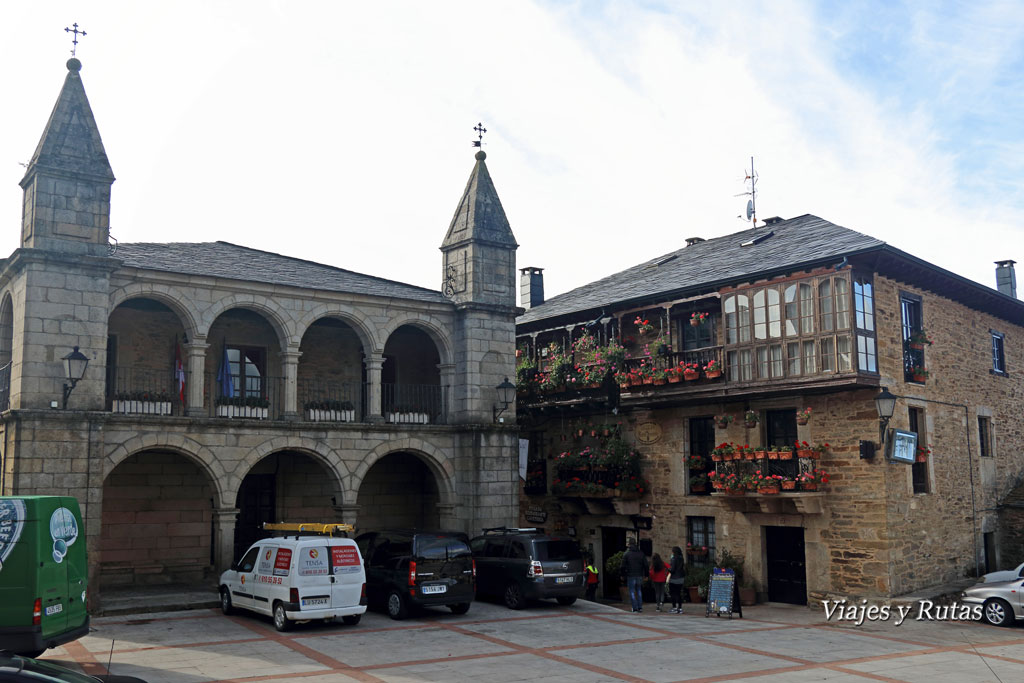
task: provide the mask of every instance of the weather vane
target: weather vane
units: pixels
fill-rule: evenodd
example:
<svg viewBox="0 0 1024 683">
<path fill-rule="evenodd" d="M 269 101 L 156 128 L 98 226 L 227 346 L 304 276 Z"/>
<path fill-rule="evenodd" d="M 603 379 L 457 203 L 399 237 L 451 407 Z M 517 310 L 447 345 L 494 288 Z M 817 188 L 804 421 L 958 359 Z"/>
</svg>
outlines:
<svg viewBox="0 0 1024 683">
<path fill-rule="evenodd" d="M 73 41 L 73 47 L 71 51 L 72 57 L 76 57 L 76 51 L 78 42 L 77 38 L 80 33 L 83 37 L 88 34 L 84 30 L 78 30 L 78 24 L 74 22 L 73 27 L 75 28 L 67 28 L 63 29 L 67 32 L 70 32 L 74 34 Z"/>
<path fill-rule="evenodd" d="M 487 132 L 487 129 L 483 127 L 482 123 L 479 123 L 472 129 L 478 133 L 478 140 L 472 142 L 473 147 L 482 147 L 482 138 L 483 134 Z"/>
<path fill-rule="evenodd" d="M 756 188 L 758 177 L 754 169 L 754 157 L 751 157 L 751 166 L 749 171 L 745 171 L 745 175 L 744 182 L 750 182 L 750 191 L 734 196 L 749 196 L 750 198 L 747 203 L 746 212 L 746 220 L 751 221 L 752 227 L 756 227 L 757 223 L 756 214 L 756 198 L 757 190 Z M 741 214 L 738 218 L 744 218 Z"/>
</svg>

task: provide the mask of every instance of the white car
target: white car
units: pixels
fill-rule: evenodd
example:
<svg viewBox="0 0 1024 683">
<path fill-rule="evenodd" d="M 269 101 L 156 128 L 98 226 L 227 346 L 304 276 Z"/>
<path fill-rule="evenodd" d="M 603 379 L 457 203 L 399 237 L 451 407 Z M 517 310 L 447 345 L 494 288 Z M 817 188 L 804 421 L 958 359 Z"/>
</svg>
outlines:
<svg viewBox="0 0 1024 683">
<path fill-rule="evenodd" d="M 347 538 L 298 534 L 293 536 L 263 539 L 253 544 L 243 557 L 220 576 L 220 596 L 223 613 L 229 614 L 237 607 L 273 617 L 275 628 L 280 631 L 288 630 L 295 621 L 330 620 L 340 616 L 345 624 L 356 625 L 366 610 L 365 571 L 361 554 L 354 541 Z"/>
<path fill-rule="evenodd" d="M 987 573 L 981 577 L 981 583 L 989 583 L 1009 581 L 1019 578 L 1024 578 L 1024 562 L 1012 570 L 1006 570 Z"/>
</svg>

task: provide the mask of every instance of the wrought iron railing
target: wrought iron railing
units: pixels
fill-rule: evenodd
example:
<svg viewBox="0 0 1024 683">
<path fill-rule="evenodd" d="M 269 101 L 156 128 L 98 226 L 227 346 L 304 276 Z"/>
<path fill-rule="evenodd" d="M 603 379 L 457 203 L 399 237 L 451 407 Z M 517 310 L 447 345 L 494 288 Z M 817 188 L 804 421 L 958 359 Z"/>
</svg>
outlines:
<svg viewBox="0 0 1024 683">
<path fill-rule="evenodd" d="M 297 394 L 298 408 L 301 412 L 302 419 L 320 422 L 348 422 L 363 421 L 366 414 L 366 398 L 369 394 L 367 384 L 359 382 L 348 382 L 328 381 L 320 379 L 299 379 Z"/>
<path fill-rule="evenodd" d="M 284 414 L 284 392 L 285 378 L 268 376 L 250 376 L 243 379 L 235 378 L 229 383 L 224 382 L 215 374 L 207 372 L 204 393 L 204 405 L 210 416 L 216 417 L 242 419 L 279 419 Z"/>
<path fill-rule="evenodd" d="M 381 385 L 382 393 L 382 411 L 385 421 L 390 423 L 423 424 L 445 424 L 447 410 L 444 404 L 444 394 L 443 387 L 435 385 L 385 383 Z"/>
<path fill-rule="evenodd" d="M 172 369 L 158 370 L 150 368 L 126 367 L 116 367 L 109 373 L 106 390 L 107 409 L 114 413 L 156 415 L 183 415 L 183 408 L 177 380 Z M 186 387 L 189 380 L 186 372 Z"/>
</svg>

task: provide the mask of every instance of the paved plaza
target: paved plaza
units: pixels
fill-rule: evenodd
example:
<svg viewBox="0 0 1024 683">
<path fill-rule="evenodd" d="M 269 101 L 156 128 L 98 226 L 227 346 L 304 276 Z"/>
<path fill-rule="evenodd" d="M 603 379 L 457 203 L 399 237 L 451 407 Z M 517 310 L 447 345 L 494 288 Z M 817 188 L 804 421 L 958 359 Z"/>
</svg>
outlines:
<svg viewBox="0 0 1024 683">
<path fill-rule="evenodd" d="M 914 683 L 1024 682 L 1024 627 L 998 628 L 976 623 L 907 621 L 896 627 L 894 620 L 857 625 L 825 621 L 824 614 L 799 607 L 768 605 L 745 608 L 745 618 L 705 618 L 697 605 L 689 604 L 683 616 L 654 612 L 651 605 L 638 615 L 608 605 L 580 602 L 566 609 L 553 603 L 536 603 L 518 613 L 497 604 L 478 600 L 467 615 L 457 616 L 437 609 L 400 623 L 370 611 L 356 627 L 325 623 L 298 625 L 290 633 L 276 633 L 269 619 L 245 613 L 227 617 L 212 609 L 97 618 L 91 636 L 46 653 L 45 657 L 91 673 L 110 673 L 135 675 L 151 683 L 180 683 L 262 681 L 300 681 L 304 683 L 384 682 L 537 681 L 595 682 L 612 681 L 737 681 L 767 683 L 902 681 Z"/>
</svg>

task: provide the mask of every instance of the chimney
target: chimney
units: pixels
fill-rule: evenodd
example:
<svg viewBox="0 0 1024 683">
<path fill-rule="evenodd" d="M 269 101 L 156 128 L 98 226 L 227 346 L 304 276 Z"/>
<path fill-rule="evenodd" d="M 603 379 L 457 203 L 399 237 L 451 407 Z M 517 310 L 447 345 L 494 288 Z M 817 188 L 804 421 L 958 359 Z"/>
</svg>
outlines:
<svg viewBox="0 0 1024 683">
<path fill-rule="evenodd" d="M 1001 293 L 1017 299 L 1016 288 L 1016 281 L 1014 265 L 1015 261 L 1012 260 L 996 261 L 996 276 L 997 290 Z"/>
<path fill-rule="evenodd" d="M 778 216 L 774 216 L 768 218 L 764 220 L 765 226 L 774 225 L 778 223 L 781 223 L 784 219 Z"/>
<path fill-rule="evenodd" d="M 542 268 L 526 267 L 520 269 L 521 274 L 520 285 L 520 305 L 524 308 L 528 309 L 544 303 L 544 294 Z"/>
<path fill-rule="evenodd" d="M 705 238 L 697 237 L 690 237 L 685 240 L 687 246 L 691 246 L 700 242 L 705 241 Z"/>
</svg>

